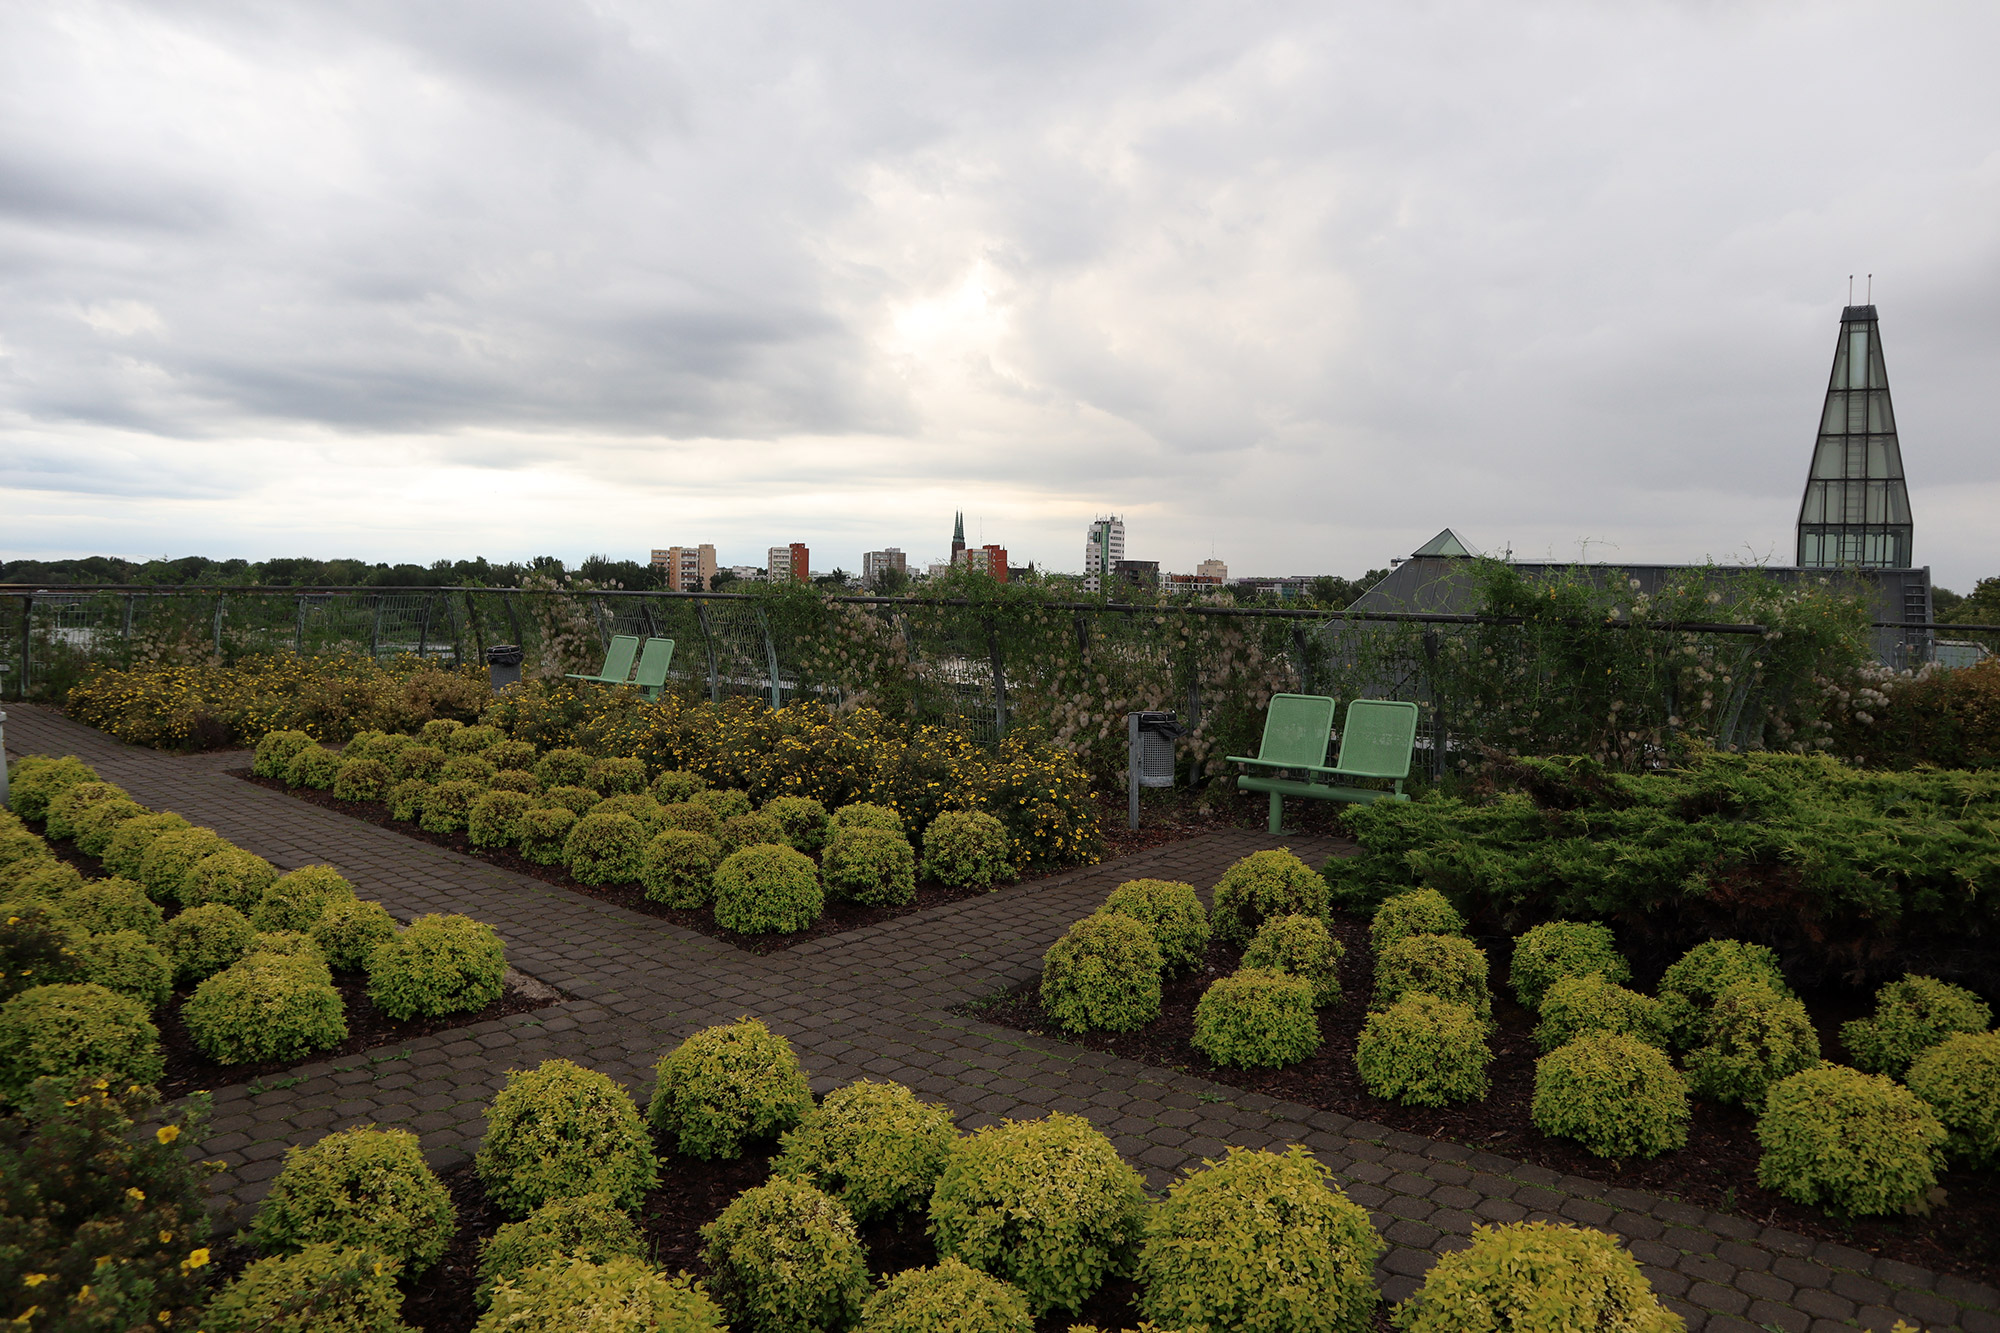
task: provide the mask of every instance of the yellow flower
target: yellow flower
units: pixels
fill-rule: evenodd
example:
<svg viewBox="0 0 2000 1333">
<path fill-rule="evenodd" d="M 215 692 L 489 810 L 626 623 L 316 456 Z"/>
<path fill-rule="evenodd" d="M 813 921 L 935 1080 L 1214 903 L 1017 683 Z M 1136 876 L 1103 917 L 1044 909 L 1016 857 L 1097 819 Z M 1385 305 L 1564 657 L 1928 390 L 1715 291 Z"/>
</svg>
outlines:
<svg viewBox="0 0 2000 1333">
<path fill-rule="evenodd" d="M 126 1189 L 126 1197 L 134 1203 L 143 1203 L 146 1197 L 144 1192 L 134 1187 Z"/>
<path fill-rule="evenodd" d="M 178 1126 L 172 1125 L 165 1125 L 156 1130 L 156 1140 L 163 1145 L 172 1144 L 180 1135 L 180 1130 Z"/>
<path fill-rule="evenodd" d="M 209 1262 L 210 1253 L 207 1247 L 194 1249 L 182 1262 L 180 1266 L 183 1272 L 191 1272 L 204 1266 Z"/>
<path fill-rule="evenodd" d="M 23 1284 L 31 1289 L 40 1285 L 49 1279 L 49 1275 L 37 1271 L 24 1275 Z"/>
</svg>

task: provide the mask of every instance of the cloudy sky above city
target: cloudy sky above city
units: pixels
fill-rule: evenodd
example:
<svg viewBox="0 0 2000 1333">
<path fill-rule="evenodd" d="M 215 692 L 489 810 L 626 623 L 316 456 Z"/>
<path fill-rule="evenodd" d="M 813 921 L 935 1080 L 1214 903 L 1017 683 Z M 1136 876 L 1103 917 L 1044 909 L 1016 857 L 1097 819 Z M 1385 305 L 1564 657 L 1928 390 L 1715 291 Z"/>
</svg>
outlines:
<svg viewBox="0 0 2000 1333">
<path fill-rule="evenodd" d="M 528 0 L 65 3 L 0 6 L 0 554 L 569 558 L 712 540 L 727 565 L 801 539 L 825 569 L 887 544 L 937 559 L 960 509 L 971 536 L 1056 569 L 1076 569 L 1091 516 L 1123 514 L 1132 555 L 1182 570 L 1215 553 L 1237 574 L 1360 573 L 1452 526 L 1477 546 L 1566 559 L 1791 561 L 1792 530 L 1849 275 L 1872 272 L 1917 523 L 1916 556 L 1949 588 L 1995 573 L 2000 481 L 1991 402 L 2000 349 L 2000 8 L 1986 3 L 1085 3 L 532 3 Z"/>
</svg>

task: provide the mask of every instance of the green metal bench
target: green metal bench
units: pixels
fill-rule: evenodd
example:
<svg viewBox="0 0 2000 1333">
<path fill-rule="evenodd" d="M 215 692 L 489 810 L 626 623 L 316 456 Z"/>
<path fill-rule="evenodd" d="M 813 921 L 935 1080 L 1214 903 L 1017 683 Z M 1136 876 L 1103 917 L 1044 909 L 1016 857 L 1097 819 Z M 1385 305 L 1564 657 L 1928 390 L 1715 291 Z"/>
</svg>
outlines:
<svg viewBox="0 0 2000 1333">
<path fill-rule="evenodd" d="M 1270 833 L 1282 833 L 1283 801 L 1287 796 L 1350 803 L 1409 800 L 1401 789 L 1409 773 L 1418 712 L 1415 703 L 1357 699 L 1349 705 L 1335 764 L 1329 767 L 1325 762 L 1335 701 L 1325 697 L 1281 694 L 1272 698 L 1258 757 L 1229 756 L 1229 760 L 1275 771 L 1269 776 L 1246 774 L 1238 777 L 1238 790 L 1268 792 Z M 1360 779 L 1393 781 L 1393 790 L 1342 785 L 1328 779 Z M 1307 775 L 1303 780 L 1278 776 L 1276 770 L 1300 771 Z"/>
<path fill-rule="evenodd" d="M 636 672 L 631 683 L 642 691 L 648 699 L 657 699 L 662 694 L 676 645 L 673 639 L 649 637 L 645 641 L 639 657 Z"/>
<path fill-rule="evenodd" d="M 639 648 L 639 637 L 634 635 L 614 635 L 611 640 L 600 672 L 594 675 L 587 674 L 567 673 L 566 678 L 602 684 L 623 685 L 628 683 Z"/>
</svg>

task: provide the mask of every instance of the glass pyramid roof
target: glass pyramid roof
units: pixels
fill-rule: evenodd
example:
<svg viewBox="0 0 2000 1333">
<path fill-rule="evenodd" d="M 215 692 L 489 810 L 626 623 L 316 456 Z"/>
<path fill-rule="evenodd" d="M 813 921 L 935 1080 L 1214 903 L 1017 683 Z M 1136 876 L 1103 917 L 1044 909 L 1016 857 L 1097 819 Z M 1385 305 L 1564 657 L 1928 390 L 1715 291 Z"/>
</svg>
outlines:
<svg viewBox="0 0 2000 1333">
<path fill-rule="evenodd" d="M 1913 525 L 1880 339 L 1875 305 L 1845 307 L 1817 440 L 1797 525 L 1797 563 L 1802 567 L 1912 568 Z"/>
</svg>

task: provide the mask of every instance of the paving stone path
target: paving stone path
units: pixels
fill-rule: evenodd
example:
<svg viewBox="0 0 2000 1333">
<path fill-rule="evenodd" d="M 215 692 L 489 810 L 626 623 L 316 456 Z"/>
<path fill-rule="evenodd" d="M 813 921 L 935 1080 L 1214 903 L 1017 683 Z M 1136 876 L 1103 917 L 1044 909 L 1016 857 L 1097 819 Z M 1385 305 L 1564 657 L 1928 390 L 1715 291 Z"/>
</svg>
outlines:
<svg viewBox="0 0 2000 1333">
<path fill-rule="evenodd" d="M 10 753 L 76 754 L 152 808 L 173 810 L 286 868 L 327 861 L 403 920 L 426 911 L 459 911 L 495 925 L 516 968 L 575 997 L 536 1011 L 297 1070 L 301 1083 L 254 1094 L 241 1085 L 216 1091 L 212 1132 L 202 1152 L 229 1164 L 214 1185 L 224 1228 L 243 1223 L 291 1146 L 363 1120 L 415 1130 L 438 1168 L 462 1163 L 483 1135 L 483 1111 L 509 1071 L 558 1055 L 611 1074 L 644 1100 L 658 1056 L 695 1029 L 752 1013 L 791 1039 L 819 1093 L 863 1075 L 899 1081 L 951 1107 L 963 1128 L 1064 1110 L 1091 1118 L 1156 1187 L 1226 1146 L 1308 1145 L 1390 1240 L 1376 1277 L 1389 1300 L 1407 1296 L 1433 1261 L 1482 1222 L 1563 1218 L 1624 1236 L 1657 1290 L 1696 1333 L 1890 1328 L 1899 1317 L 1926 1329 L 2000 1333 L 2000 1294 L 1994 1288 L 1693 1207 L 977 1022 L 950 1009 L 1033 977 L 1046 946 L 1123 880 L 1144 875 L 1211 885 L 1230 862 L 1275 842 L 1249 830 L 1213 834 L 756 958 L 707 938 L 230 778 L 242 753 L 179 758 L 125 745 L 40 707 L 11 705 L 5 729 Z M 1287 839 L 1310 864 L 1335 849 L 1328 839 Z"/>
</svg>

